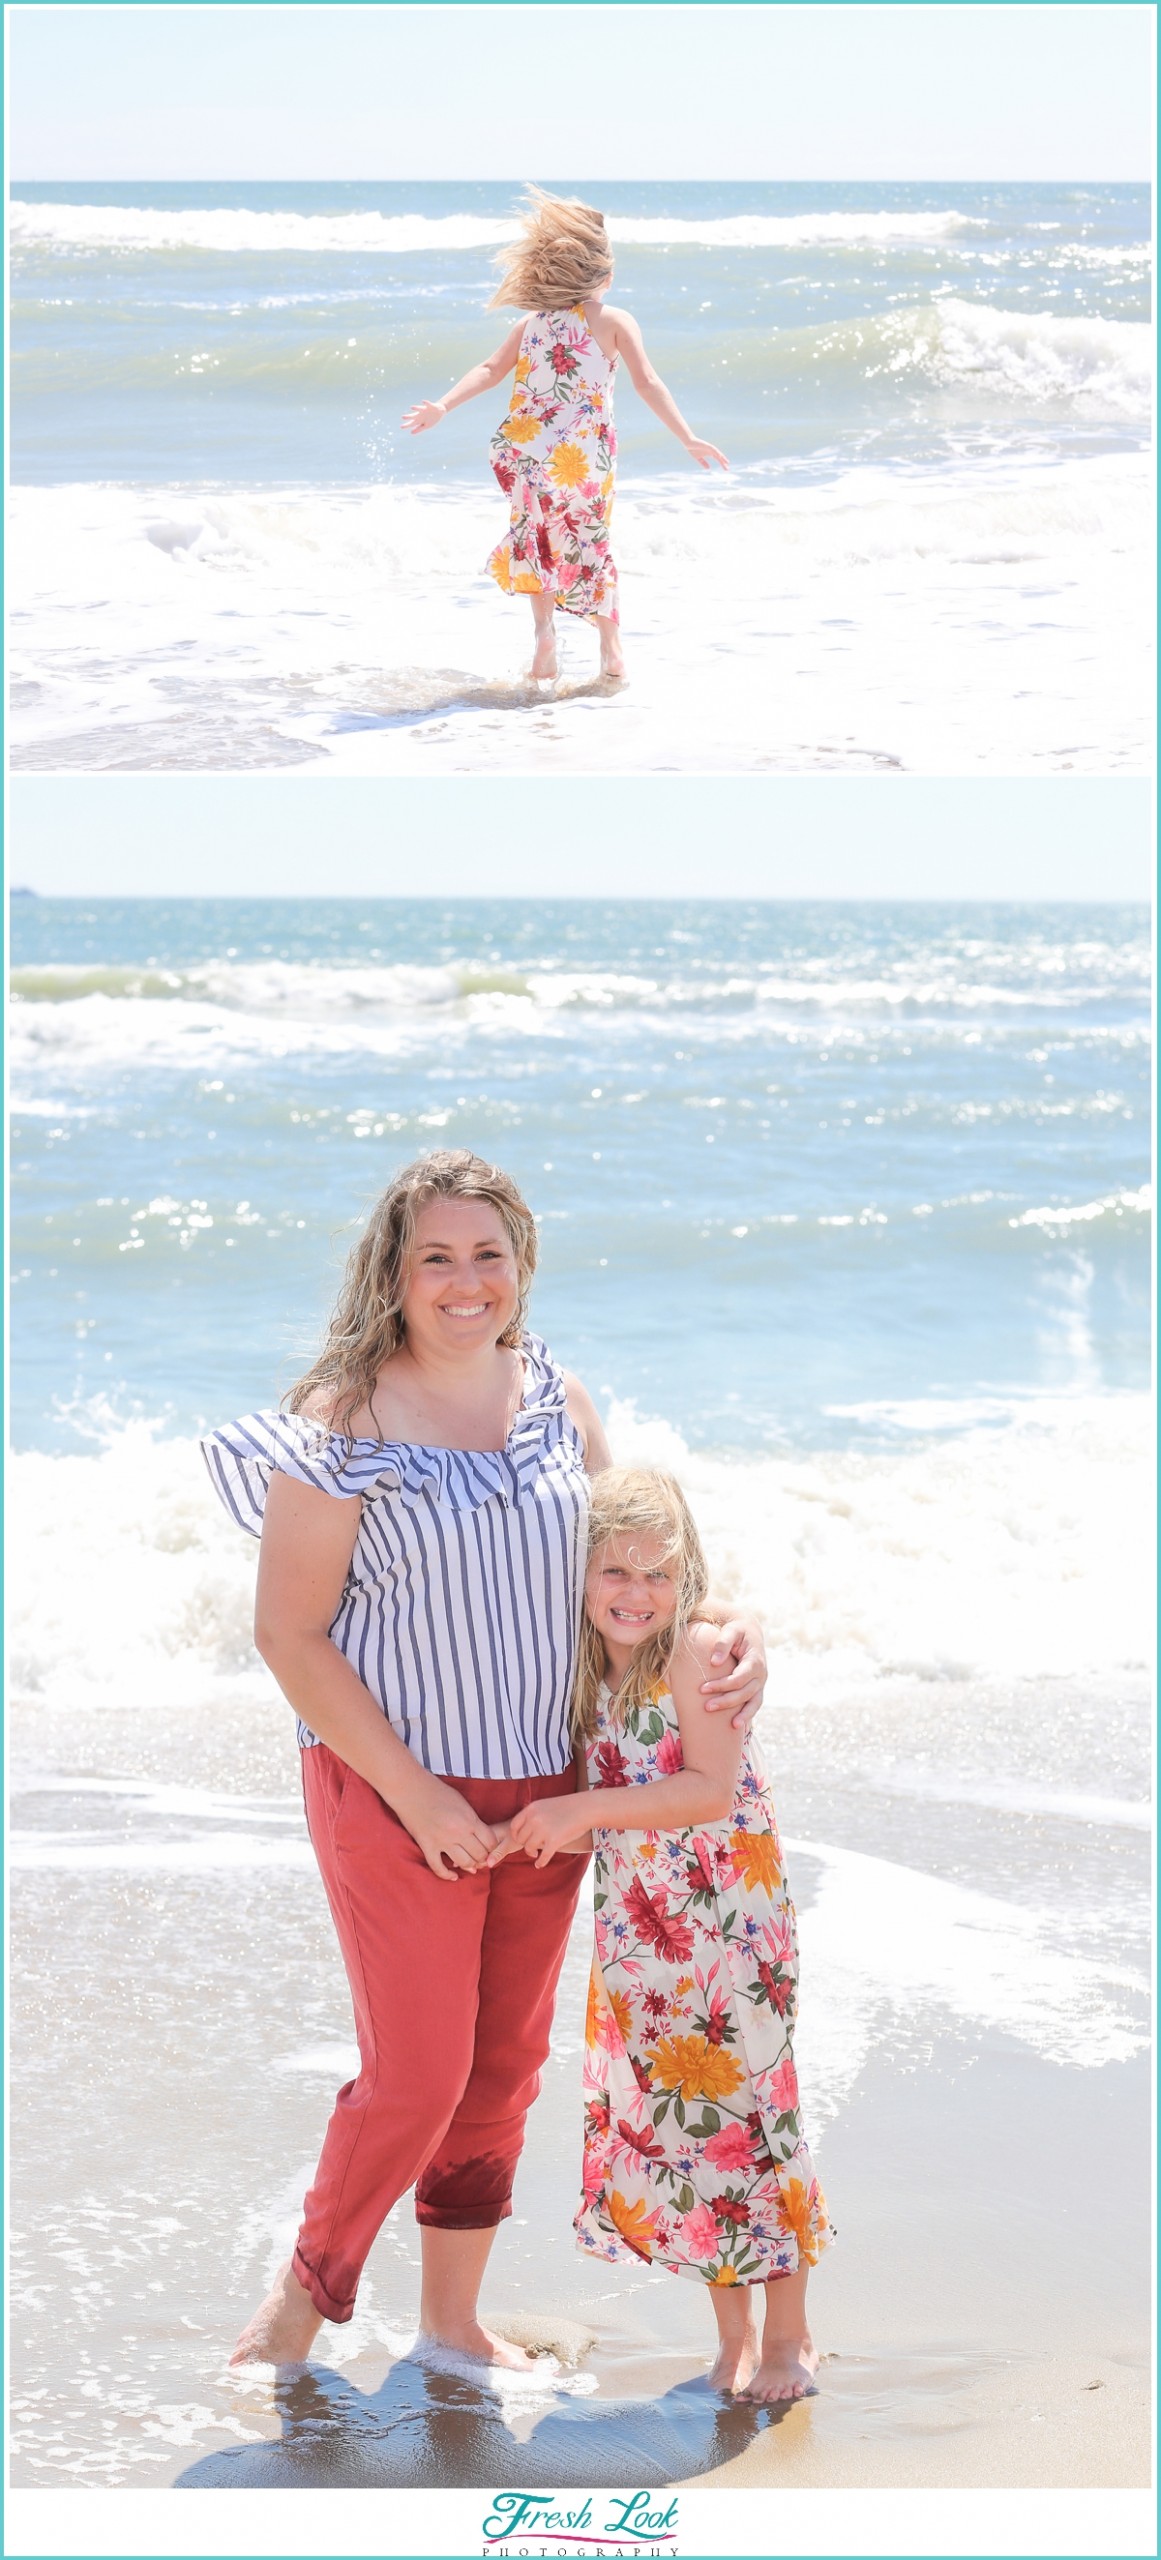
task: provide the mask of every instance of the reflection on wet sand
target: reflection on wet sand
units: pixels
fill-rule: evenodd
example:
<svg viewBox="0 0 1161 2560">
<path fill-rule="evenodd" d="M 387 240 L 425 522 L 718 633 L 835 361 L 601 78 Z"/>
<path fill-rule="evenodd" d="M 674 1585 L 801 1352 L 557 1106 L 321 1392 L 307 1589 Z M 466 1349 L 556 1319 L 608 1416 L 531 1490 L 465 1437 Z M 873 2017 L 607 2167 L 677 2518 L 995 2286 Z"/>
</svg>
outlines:
<svg viewBox="0 0 1161 2560">
<path fill-rule="evenodd" d="M 649 2487 L 707 2472 L 741 2454 L 764 2428 L 780 2423 L 789 2412 L 721 2401 L 700 2378 L 681 2383 L 654 2400 L 553 2400 L 547 2407 L 526 2397 L 510 2402 L 485 2385 L 406 2356 L 393 2365 L 378 2388 L 361 2392 L 341 2373 L 324 2366 L 288 2368 L 273 2382 L 273 2402 L 283 2431 L 278 2439 L 213 2452 L 189 2466 L 173 2483 L 177 2488 L 410 2487 Z"/>
</svg>

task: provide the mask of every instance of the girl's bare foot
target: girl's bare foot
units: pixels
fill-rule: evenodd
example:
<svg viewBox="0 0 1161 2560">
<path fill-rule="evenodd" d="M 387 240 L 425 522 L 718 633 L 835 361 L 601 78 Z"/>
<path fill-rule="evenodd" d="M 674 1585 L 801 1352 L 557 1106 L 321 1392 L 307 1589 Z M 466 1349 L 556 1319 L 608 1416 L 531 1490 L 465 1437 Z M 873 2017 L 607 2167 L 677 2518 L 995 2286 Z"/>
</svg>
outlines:
<svg viewBox="0 0 1161 2560">
<path fill-rule="evenodd" d="M 425 2323 L 420 2334 L 436 2344 L 485 2363 L 513 2370 L 529 2371 L 534 2369 L 535 2361 L 524 2349 L 486 2329 L 476 2319 L 458 2324 L 446 2324 L 438 2332 Z"/>
<path fill-rule="evenodd" d="M 749 2287 L 711 2287 L 710 2293 L 719 2335 L 719 2351 L 707 2378 L 710 2389 L 733 2395 L 750 2378 L 759 2362 L 759 2344 L 755 2314 L 754 2289 Z"/>
<path fill-rule="evenodd" d="M 554 621 L 554 603 L 550 597 L 540 595 L 532 599 L 535 639 L 530 675 L 533 681 L 555 680 L 558 672 L 556 637 Z"/>
<path fill-rule="evenodd" d="M 229 2360 L 233 2367 L 249 2362 L 277 2364 L 304 2362 L 323 2319 L 306 2290 L 297 2282 L 288 2260 L 280 2270 L 267 2297 L 240 2336 Z"/>
<path fill-rule="evenodd" d="M 749 2382 L 739 2392 L 738 2396 L 746 2401 L 767 2403 L 796 2400 L 812 2392 L 820 2359 L 807 2332 L 800 2339 L 780 2338 L 764 2341 L 760 2361 Z"/>
<path fill-rule="evenodd" d="M 733 2339 L 721 2339 L 718 2353 L 707 2377 L 710 2389 L 729 2394 L 739 2393 L 754 2374 L 759 2360 L 758 2340 L 754 2332 L 746 2332 Z"/>
<path fill-rule="evenodd" d="M 625 680 L 626 670 L 621 648 L 619 625 L 604 615 L 596 617 L 600 643 L 600 678 L 619 682 Z"/>
</svg>

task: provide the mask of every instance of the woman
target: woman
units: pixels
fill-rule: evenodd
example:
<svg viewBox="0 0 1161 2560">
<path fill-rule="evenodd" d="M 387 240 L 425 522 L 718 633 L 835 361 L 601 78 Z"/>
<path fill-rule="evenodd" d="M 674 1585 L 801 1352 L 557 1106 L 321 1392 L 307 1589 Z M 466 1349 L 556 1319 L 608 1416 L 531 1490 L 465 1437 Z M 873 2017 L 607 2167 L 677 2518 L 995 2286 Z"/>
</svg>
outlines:
<svg viewBox="0 0 1161 2560">
<path fill-rule="evenodd" d="M 214 1483 L 236 1520 L 262 1538 L 255 1623 L 257 1646 L 298 1714 L 307 1819 L 350 1980 L 361 2060 L 359 2078 L 339 2092 L 293 2254 L 235 2348 L 234 2363 L 301 2361 L 323 2319 L 349 2320 L 363 2262 L 393 2202 L 414 2183 L 422 2240 L 421 2328 L 450 2347 L 510 2367 L 529 2359 L 479 2324 L 478 2291 L 498 2223 L 510 2212 L 512 2178 L 549 2041 L 553 2000 L 580 1882 L 578 1859 L 540 1870 L 519 1853 L 491 1863 L 521 1807 L 575 1788 L 568 1713 L 584 1573 L 587 1481 L 610 1457 L 591 1399 L 523 1328 L 537 1248 L 534 1221 L 512 1180 L 467 1151 L 450 1151 L 406 1167 L 384 1195 L 351 1259 L 323 1353 L 292 1393 L 289 1413 L 250 1416 L 204 1444 Z M 741 1711 L 757 1707 L 764 1674 L 758 1631 L 723 1625 L 715 1703 Z"/>
</svg>

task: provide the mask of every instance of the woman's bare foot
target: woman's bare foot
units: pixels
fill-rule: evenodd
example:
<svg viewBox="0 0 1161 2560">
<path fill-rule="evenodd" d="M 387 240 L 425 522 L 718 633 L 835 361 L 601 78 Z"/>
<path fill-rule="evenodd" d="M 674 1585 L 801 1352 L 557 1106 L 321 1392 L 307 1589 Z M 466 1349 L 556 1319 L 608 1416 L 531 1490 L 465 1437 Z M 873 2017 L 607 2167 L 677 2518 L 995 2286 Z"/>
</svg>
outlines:
<svg viewBox="0 0 1161 2560">
<path fill-rule="evenodd" d="M 232 2367 L 251 2362 L 275 2364 L 304 2362 L 323 2320 L 310 2296 L 293 2275 L 289 2260 L 278 2272 L 270 2292 L 240 2336 L 229 2360 Z"/>
<path fill-rule="evenodd" d="M 522 2348 L 486 2329 L 476 2320 L 453 2325 L 448 2323 L 437 2332 L 429 2324 L 422 2325 L 421 2334 L 433 2343 L 487 2364 L 520 2371 L 533 2371 L 536 2361 Z"/>
<path fill-rule="evenodd" d="M 812 2392 L 820 2358 L 807 2332 L 799 2339 L 774 2339 L 763 2343 L 761 2359 L 749 2382 L 739 2392 L 738 2396 L 747 2401 L 767 2403 L 796 2400 Z"/>
</svg>

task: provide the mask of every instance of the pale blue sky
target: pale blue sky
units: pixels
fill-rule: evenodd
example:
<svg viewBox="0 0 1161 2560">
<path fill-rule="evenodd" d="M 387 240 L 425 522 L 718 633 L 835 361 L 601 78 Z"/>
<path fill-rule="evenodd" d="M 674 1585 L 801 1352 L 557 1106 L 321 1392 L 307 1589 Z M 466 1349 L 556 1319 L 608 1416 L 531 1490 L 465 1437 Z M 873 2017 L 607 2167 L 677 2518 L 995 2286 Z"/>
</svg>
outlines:
<svg viewBox="0 0 1161 2560">
<path fill-rule="evenodd" d="M 15 179 L 522 178 L 630 178 L 1146 180 L 1151 163 L 1153 9 L 1147 5 L 883 5 L 763 6 L 479 5 L 468 6 L 11 7 L 11 169 Z"/>
<path fill-rule="evenodd" d="M 292 776 L 19 778 L 11 786 L 9 878 L 47 895 L 135 895 L 434 895 L 1028 898 L 1148 898 L 1152 889 L 1150 785 L 1131 779 L 945 780 L 835 777 L 727 778 L 362 780 L 296 772 Z M 561 798 L 568 802 L 570 824 L 561 830 Z"/>
</svg>

